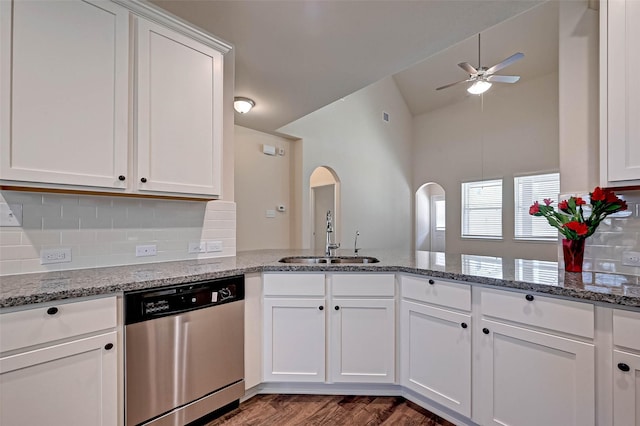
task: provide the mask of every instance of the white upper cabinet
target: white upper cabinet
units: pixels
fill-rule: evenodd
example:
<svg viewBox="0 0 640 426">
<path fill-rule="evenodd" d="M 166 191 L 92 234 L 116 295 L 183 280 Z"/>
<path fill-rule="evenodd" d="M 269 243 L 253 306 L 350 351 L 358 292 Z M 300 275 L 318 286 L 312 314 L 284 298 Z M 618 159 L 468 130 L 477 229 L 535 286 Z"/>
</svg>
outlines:
<svg viewBox="0 0 640 426">
<path fill-rule="evenodd" d="M 606 186 L 621 186 L 640 185 L 640 111 L 640 81 L 637 77 L 637 71 L 640 67 L 640 3 L 636 0 L 606 0 L 601 3 L 600 11 L 601 87 L 601 151 L 601 185 Z"/>
<path fill-rule="evenodd" d="M 116 193 L 120 192 L 213 199 L 221 196 L 223 134 L 223 58 L 231 46 L 179 21 L 148 3 L 135 0 L 104 1 L 98 0 L 35 1 L 14 0 L 0 2 L 0 178 L 2 185 Z"/>
<path fill-rule="evenodd" d="M 0 6 L 0 137 L 0 179 L 21 182 L 34 182 L 110 188 L 125 188 L 126 184 L 117 177 L 127 175 L 127 147 L 129 63 L 129 15 L 126 9 L 111 2 L 77 1 L 1 1 Z"/>
<path fill-rule="evenodd" d="M 222 128 L 223 55 L 212 48 L 176 32 L 143 19 L 137 19 L 137 187 L 139 191 L 156 191 L 219 196 L 221 183 Z"/>
</svg>

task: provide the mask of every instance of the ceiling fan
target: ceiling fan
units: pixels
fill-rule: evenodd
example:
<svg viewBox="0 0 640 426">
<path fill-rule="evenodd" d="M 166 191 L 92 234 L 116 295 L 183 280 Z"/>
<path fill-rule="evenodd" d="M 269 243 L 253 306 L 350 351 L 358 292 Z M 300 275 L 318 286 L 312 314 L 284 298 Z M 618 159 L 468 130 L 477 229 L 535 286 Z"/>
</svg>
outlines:
<svg viewBox="0 0 640 426">
<path fill-rule="evenodd" d="M 485 92 L 491 87 L 492 83 L 516 83 L 520 78 L 520 76 L 515 76 L 495 75 L 495 73 L 523 58 L 525 54 L 518 52 L 505 59 L 501 62 L 489 68 L 480 66 L 476 69 L 466 61 L 457 65 L 469 74 L 469 78 L 439 87 L 435 90 L 441 90 L 456 85 L 467 82 L 473 82 L 467 89 L 468 92 L 474 94 L 481 94 Z M 478 34 L 478 62 L 480 65 L 480 34 Z"/>
</svg>

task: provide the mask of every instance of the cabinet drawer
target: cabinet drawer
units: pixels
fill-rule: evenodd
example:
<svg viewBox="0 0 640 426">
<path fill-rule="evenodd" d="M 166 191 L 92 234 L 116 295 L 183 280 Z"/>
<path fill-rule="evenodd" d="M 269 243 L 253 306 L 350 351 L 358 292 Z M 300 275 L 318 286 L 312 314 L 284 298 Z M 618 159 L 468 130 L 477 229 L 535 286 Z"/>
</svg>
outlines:
<svg viewBox="0 0 640 426">
<path fill-rule="evenodd" d="M 107 329 L 116 328 L 116 297 L 106 297 L 78 302 L 69 302 L 52 305 L 40 306 L 25 310 L 1 314 L 0 319 L 0 352 L 8 351 Z"/>
<path fill-rule="evenodd" d="M 323 297 L 325 293 L 325 274 L 319 274 L 287 273 L 283 274 L 264 274 L 264 296 L 316 296 Z"/>
<path fill-rule="evenodd" d="M 401 276 L 402 298 L 411 299 L 443 306 L 467 311 L 471 311 L 471 290 L 470 285 L 443 281 L 426 277 L 424 278 L 412 276 Z"/>
<path fill-rule="evenodd" d="M 337 297 L 348 296 L 390 297 L 395 296 L 395 276 L 392 274 L 334 274 L 332 277 L 332 295 Z"/>
<path fill-rule="evenodd" d="M 552 298 L 530 293 L 523 293 L 481 288 L 481 311 L 483 315 L 506 320 L 590 338 L 594 338 L 594 308 L 591 304 Z"/>
<path fill-rule="evenodd" d="M 640 351 L 640 312 L 627 311 L 621 310 L 613 310 L 613 339 L 614 345 L 621 346 Z"/>
</svg>

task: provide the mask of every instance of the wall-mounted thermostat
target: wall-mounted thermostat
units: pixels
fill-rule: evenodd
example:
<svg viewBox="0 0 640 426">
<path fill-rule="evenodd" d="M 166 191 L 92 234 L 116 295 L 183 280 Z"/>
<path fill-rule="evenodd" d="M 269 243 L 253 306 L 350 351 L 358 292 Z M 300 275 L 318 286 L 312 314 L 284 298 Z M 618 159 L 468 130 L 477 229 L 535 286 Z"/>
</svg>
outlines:
<svg viewBox="0 0 640 426">
<path fill-rule="evenodd" d="M 274 146 L 263 144 L 263 153 L 267 155 L 272 155 L 272 156 L 276 155 L 276 147 Z"/>
</svg>

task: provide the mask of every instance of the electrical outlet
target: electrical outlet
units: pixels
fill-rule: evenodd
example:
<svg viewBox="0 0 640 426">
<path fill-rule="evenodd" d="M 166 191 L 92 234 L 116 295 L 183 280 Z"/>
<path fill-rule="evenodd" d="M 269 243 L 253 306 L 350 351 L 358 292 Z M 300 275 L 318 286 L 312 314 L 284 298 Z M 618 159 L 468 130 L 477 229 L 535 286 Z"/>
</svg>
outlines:
<svg viewBox="0 0 640 426">
<path fill-rule="evenodd" d="M 5 227 L 17 227 L 21 226 L 22 220 L 22 204 L 14 204 L 0 203 L 0 226 Z"/>
<path fill-rule="evenodd" d="M 207 244 L 207 252 L 220 252 L 223 250 L 223 246 L 222 241 L 208 241 Z"/>
<path fill-rule="evenodd" d="M 199 241 L 201 242 L 190 242 L 188 248 L 188 252 L 193 254 L 194 253 L 205 253 L 207 250 L 207 244 L 203 241 Z"/>
<path fill-rule="evenodd" d="M 622 263 L 623 265 L 640 267 L 640 252 L 628 251 L 624 252 L 623 251 Z"/>
<path fill-rule="evenodd" d="M 157 254 L 157 249 L 156 245 L 138 245 L 140 246 L 136 246 L 136 254 L 135 252 L 136 257 L 156 256 Z"/>
<path fill-rule="evenodd" d="M 72 252 L 71 248 L 59 248 L 55 249 L 45 249 L 41 250 L 40 255 L 40 260 L 42 265 L 47 264 L 63 263 L 67 263 L 72 261 Z"/>
</svg>

